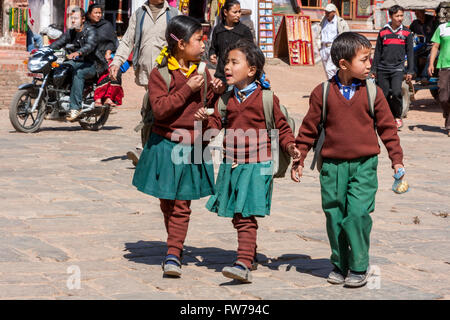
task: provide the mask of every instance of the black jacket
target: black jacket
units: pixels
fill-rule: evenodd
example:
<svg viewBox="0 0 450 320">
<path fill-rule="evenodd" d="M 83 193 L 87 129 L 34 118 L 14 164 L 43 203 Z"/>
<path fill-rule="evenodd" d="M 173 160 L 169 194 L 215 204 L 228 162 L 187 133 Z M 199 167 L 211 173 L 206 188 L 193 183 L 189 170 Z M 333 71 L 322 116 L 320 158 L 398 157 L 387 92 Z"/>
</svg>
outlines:
<svg viewBox="0 0 450 320">
<path fill-rule="evenodd" d="M 50 48 L 55 49 L 60 49 L 64 47 L 68 44 L 73 44 L 75 49 L 69 51 L 73 52 L 77 51 L 81 53 L 81 56 L 78 61 L 89 61 L 96 62 L 95 51 L 97 44 L 97 35 L 96 30 L 92 26 L 87 23 L 85 23 L 81 32 L 81 36 L 77 42 L 77 31 L 74 29 L 70 29 L 54 42 L 50 46 Z"/>
<path fill-rule="evenodd" d="M 216 68 L 215 77 L 220 79 L 225 82 L 224 70 L 225 62 L 225 56 L 227 48 L 232 44 L 243 38 L 253 41 L 253 36 L 250 30 L 245 24 L 239 23 L 231 30 L 227 30 L 223 24 L 224 23 L 220 23 L 214 28 L 211 40 L 211 46 L 209 52 L 209 56 L 216 54 L 217 56 L 218 63 Z"/>
<path fill-rule="evenodd" d="M 108 63 L 105 58 L 105 54 L 107 50 L 111 50 L 114 53 L 117 49 L 118 45 L 118 41 L 113 25 L 108 21 L 104 19 L 95 24 L 89 23 L 96 30 L 97 36 L 97 45 L 95 53 L 97 60 L 96 69 L 97 67 L 97 73 L 101 74 L 108 69 Z"/>
<path fill-rule="evenodd" d="M 409 75 L 414 73 L 414 59 L 413 36 L 412 32 L 404 26 L 395 33 L 392 30 L 390 26 L 386 25 L 378 34 L 372 66 L 372 72 L 376 73 L 379 71 L 404 71 L 405 56 L 407 56 L 407 62 L 408 66 L 406 71 Z"/>
<path fill-rule="evenodd" d="M 431 39 L 435 31 L 439 25 L 438 21 L 433 16 L 425 14 L 425 22 L 422 24 L 419 19 L 414 20 L 409 27 L 412 32 L 418 35 L 422 35 L 425 36 L 426 42 L 427 43 L 431 43 Z"/>
</svg>

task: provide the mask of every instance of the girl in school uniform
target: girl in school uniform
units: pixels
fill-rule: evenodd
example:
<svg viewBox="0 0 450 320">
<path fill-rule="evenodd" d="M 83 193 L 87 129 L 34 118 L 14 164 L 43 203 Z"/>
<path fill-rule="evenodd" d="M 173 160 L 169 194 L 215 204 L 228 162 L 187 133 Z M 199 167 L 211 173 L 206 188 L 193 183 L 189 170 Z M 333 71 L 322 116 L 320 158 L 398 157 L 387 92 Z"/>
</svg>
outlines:
<svg viewBox="0 0 450 320">
<path fill-rule="evenodd" d="M 191 201 L 213 194 L 214 190 L 214 173 L 212 163 L 189 161 L 180 161 L 180 157 L 184 159 L 193 160 L 194 128 L 194 115 L 198 109 L 204 107 L 204 86 L 207 86 L 206 105 L 213 105 L 224 88 L 219 80 L 213 81 L 206 70 L 207 83 L 204 83 L 204 75 L 198 73 L 198 64 L 205 49 L 201 24 L 191 17 L 185 16 L 177 16 L 171 19 L 166 31 L 166 38 L 168 45 L 161 53 L 157 60 L 160 65 L 152 70 L 149 80 L 149 98 L 154 118 L 151 135 L 145 146 L 136 168 L 132 183 L 140 191 L 160 199 L 160 207 L 163 213 L 166 230 L 168 234 L 167 241 L 167 255 L 162 264 L 164 275 L 180 277 L 181 273 L 181 261 L 183 246 L 187 232 L 191 212 L 190 207 Z M 170 84 L 168 88 L 163 75 L 170 74 Z"/>
<path fill-rule="evenodd" d="M 254 43 L 246 40 L 241 40 L 230 46 L 226 56 L 225 75 L 228 86 L 234 86 L 232 90 L 225 94 L 221 99 L 226 106 L 226 117 L 221 111 L 221 107 L 217 103 L 213 114 L 209 117 L 207 111 L 201 109 L 196 113 L 195 118 L 204 122 L 208 128 L 225 129 L 224 145 L 225 149 L 225 158 L 219 169 L 216 185 L 216 193 L 208 200 L 206 208 L 220 216 L 232 218 L 232 223 L 237 232 L 238 239 L 237 260 L 232 266 L 225 267 L 222 271 L 223 276 L 245 282 L 252 282 L 251 270 L 255 261 L 257 230 L 258 226 L 256 217 L 263 217 L 270 214 L 271 201 L 273 184 L 271 146 L 271 142 L 268 138 L 263 106 L 263 90 L 269 88 L 269 84 L 265 82 L 263 69 L 265 61 L 264 55 Z M 279 131 L 279 144 L 291 157 L 298 158 L 301 154 L 296 148 L 293 133 L 286 119 L 281 110 L 278 98 L 274 94 L 273 103 L 273 114 L 276 127 Z"/>
</svg>

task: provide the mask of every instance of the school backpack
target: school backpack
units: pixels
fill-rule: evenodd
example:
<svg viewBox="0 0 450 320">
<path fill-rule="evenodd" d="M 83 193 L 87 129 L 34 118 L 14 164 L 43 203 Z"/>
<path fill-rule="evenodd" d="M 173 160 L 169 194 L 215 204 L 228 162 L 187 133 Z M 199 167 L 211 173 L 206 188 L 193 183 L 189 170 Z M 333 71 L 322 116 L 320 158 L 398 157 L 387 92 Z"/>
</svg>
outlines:
<svg viewBox="0 0 450 320">
<path fill-rule="evenodd" d="M 323 96 L 322 97 L 322 109 L 321 118 L 320 122 L 318 126 L 319 137 L 315 140 L 313 145 L 314 155 L 311 165 L 311 169 L 312 171 L 317 164 L 317 169 L 320 173 L 322 166 L 323 159 L 321 155 L 321 151 L 325 140 L 325 128 L 327 112 L 327 101 L 329 90 L 330 84 L 330 80 L 322 83 Z M 376 121 L 374 113 L 374 106 L 377 92 L 377 88 L 375 82 L 371 79 L 366 79 L 366 86 L 368 98 L 369 106 L 369 112 L 370 116 L 374 119 L 374 127 L 376 130 Z"/>
<path fill-rule="evenodd" d="M 142 147 L 144 147 L 150 135 L 152 126 L 154 122 L 154 118 L 149 99 L 148 90 L 143 98 L 143 102 L 141 110 L 141 120 L 134 130 L 137 132 L 140 130 L 141 134 Z M 167 86 L 167 89 L 169 93 L 171 79 L 171 75 L 167 66 L 162 67 L 158 67 L 158 71 L 159 71 Z M 206 107 L 207 91 L 207 76 L 206 74 L 207 70 L 203 72 L 204 81 L 203 104 Z M 199 66 L 206 63 L 200 62 L 198 69 L 204 68 Z"/>
<path fill-rule="evenodd" d="M 272 154 L 274 154 L 273 151 L 274 147 L 278 146 L 278 133 L 274 133 L 271 129 L 276 129 L 274 116 L 273 115 L 273 97 L 274 93 L 270 90 L 262 90 L 263 100 L 263 107 L 266 124 L 266 127 L 269 132 L 269 136 L 271 140 Z M 291 159 L 290 155 L 279 147 L 279 157 L 273 159 L 273 167 L 277 168 L 277 172 L 272 176 L 275 178 L 280 178 L 284 177 L 288 167 L 289 167 Z M 218 111 L 222 118 L 222 123 L 224 123 L 226 119 L 227 105 L 229 98 L 231 97 L 232 91 L 230 91 L 221 96 L 218 105 Z M 287 110 L 285 106 L 280 104 L 280 108 L 294 134 L 295 130 L 295 123 L 294 119 L 290 117 Z M 276 145 L 273 141 L 277 141 Z"/>
</svg>

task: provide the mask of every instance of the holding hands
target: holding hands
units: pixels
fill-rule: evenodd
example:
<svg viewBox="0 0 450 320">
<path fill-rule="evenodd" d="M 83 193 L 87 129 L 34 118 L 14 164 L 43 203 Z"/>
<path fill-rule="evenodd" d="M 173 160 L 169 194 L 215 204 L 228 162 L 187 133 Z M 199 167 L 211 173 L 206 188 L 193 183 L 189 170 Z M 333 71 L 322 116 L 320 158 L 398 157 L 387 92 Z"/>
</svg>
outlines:
<svg viewBox="0 0 450 320">
<path fill-rule="evenodd" d="M 291 170 L 291 179 L 295 182 L 300 182 L 300 181 L 301 176 L 302 178 L 303 168 L 300 164 L 300 158 L 296 159 L 294 159 L 293 162 Z"/>
<path fill-rule="evenodd" d="M 300 182 L 300 178 L 302 175 L 302 171 L 303 167 L 301 166 L 300 165 L 301 152 L 297 149 L 295 143 L 293 143 L 288 146 L 288 150 L 289 155 L 293 158 L 293 162 L 291 170 L 291 179 L 296 182 Z"/>
<path fill-rule="evenodd" d="M 291 157 L 295 160 L 299 160 L 301 156 L 301 152 L 297 149 L 295 143 L 292 143 L 288 145 L 287 151 Z"/>
</svg>

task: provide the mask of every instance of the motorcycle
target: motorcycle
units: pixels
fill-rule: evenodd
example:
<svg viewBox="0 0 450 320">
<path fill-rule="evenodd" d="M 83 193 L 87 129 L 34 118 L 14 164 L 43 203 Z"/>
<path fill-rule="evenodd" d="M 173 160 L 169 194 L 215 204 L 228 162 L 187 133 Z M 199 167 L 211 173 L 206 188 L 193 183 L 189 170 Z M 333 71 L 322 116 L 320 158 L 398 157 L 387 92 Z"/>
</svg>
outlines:
<svg viewBox="0 0 450 320">
<path fill-rule="evenodd" d="M 64 63 L 66 54 L 66 50 L 70 51 L 70 45 L 61 51 L 55 51 L 47 46 L 35 51 L 27 61 L 29 76 L 33 77 L 32 82 L 19 86 L 18 90 L 14 96 L 10 105 L 9 113 L 10 121 L 14 128 L 19 132 L 30 133 L 36 132 L 40 127 L 44 119 L 60 121 L 67 121 L 66 117 L 70 110 L 70 95 L 72 75 L 73 70 L 71 66 Z M 84 90 L 80 115 L 77 120 L 81 127 L 86 130 L 96 131 L 102 128 L 108 119 L 110 112 L 110 107 L 107 106 L 95 107 L 94 98 L 94 93 L 96 86 L 96 78 L 85 80 Z"/>
</svg>

